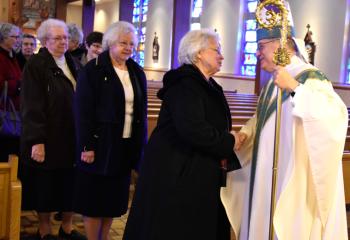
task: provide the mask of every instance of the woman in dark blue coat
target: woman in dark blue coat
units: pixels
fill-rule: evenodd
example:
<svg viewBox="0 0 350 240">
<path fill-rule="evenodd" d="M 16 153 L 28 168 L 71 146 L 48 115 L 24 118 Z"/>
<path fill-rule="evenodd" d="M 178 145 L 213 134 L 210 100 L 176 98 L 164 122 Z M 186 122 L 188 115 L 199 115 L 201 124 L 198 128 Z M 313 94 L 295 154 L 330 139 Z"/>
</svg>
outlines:
<svg viewBox="0 0 350 240">
<path fill-rule="evenodd" d="M 126 22 L 118 22 L 111 25 L 104 35 L 103 44 L 106 50 L 96 58 L 87 63 L 81 72 L 77 83 L 76 104 L 77 120 L 76 124 L 77 132 L 78 157 L 77 164 L 78 170 L 76 183 L 75 210 L 84 215 L 84 222 L 88 239 L 107 239 L 113 217 L 119 217 L 127 212 L 131 169 L 137 167 L 143 154 L 143 148 L 147 139 L 147 112 L 146 77 L 141 67 L 129 57 L 137 43 L 134 26 Z"/>
<path fill-rule="evenodd" d="M 230 229 L 226 214 L 220 201 L 220 187 L 225 184 L 226 171 L 240 168 L 240 164 L 234 152 L 235 138 L 231 130 L 231 118 L 230 111 L 221 87 L 210 77 L 220 70 L 223 59 L 217 33 L 207 29 L 188 32 L 181 41 L 179 49 L 179 62 L 183 65 L 177 69 L 167 72 L 163 80 L 163 87 L 158 93 L 158 97 L 163 100 L 157 125 L 150 138 L 140 172 L 135 194 L 124 234 L 124 240 L 191 240 L 195 239 L 206 240 L 230 240 Z"/>
</svg>

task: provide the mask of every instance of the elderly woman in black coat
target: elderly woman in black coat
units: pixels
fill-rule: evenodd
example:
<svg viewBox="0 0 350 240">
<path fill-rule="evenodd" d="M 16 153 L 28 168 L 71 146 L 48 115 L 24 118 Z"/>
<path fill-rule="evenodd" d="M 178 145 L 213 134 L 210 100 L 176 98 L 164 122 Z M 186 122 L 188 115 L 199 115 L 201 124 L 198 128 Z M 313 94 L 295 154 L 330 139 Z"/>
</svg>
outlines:
<svg viewBox="0 0 350 240">
<path fill-rule="evenodd" d="M 113 24 L 108 28 L 103 37 L 103 46 L 105 50 L 96 58 L 87 63 L 79 76 L 77 87 L 76 105 L 77 113 L 78 158 L 77 162 L 78 170 L 77 174 L 75 207 L 76 211 L 84 215 L 85 230 L 89 239 L 98 239 L 107 240 L 113 217 L 119 217 L 127 212 L 131 169 L 136 168 L 143 154 L 143 148 L 147 139 L 147 114 L 146 77 L 141 67 L 135 62 L 130 57 L 137 43 L 137 39 L 133 25 L 127 22 L 120 21 Z"/>
<path fill-rule="evenodd" d="M 67 51 L 68 45 L 68 37 L 67 26 L 62 20 L 50 19 L 43 22 L 38 29 L 38 38 L 44 47 L 26 63 L 24 70 L 21 91 L 21 111 L 22 121 L 21 150 L 21 160 L 24 164 L 22 177 L 24 196 L 24 200 L 29 208 L 37 211 L 39 219 L 38 239 L 58 239 L 51 233 L 50 213 L 56 211 L 63 211 L 62 224 L 58 234 L 61 239 L 87 239 L 72 228 L 72 217 L 73 193 L 75 153 L 75 135 L 73 103 L 78 66 Z"/>
<path fill-rule="evenodd" d="M 145 153 L 144 161 L 141 168 L 134 198 L 124 234 L 124 240 L 191 240 L 195 239 L 206 240 L 230 240 L 230 229 L 228 220 L 220 200 L 220 188 L 225 182 L 226 171 L 240 168 L 240 164 L 234 152 L 235 135 L 231 130 L 231 118 L 230 111 L 221 87 L 211 77 L 220 70 L 223 58 L 217 34 L 213 31 L 205 29 L 188 32 L 181 41 L 179 48 L 179 61 L 182 66 L 166 73 L 163 79 L 163 87 L 158 93 L 158 97 L 162 100 L 162 104 L 157 125 L 150 138 Z"/>
</svg>

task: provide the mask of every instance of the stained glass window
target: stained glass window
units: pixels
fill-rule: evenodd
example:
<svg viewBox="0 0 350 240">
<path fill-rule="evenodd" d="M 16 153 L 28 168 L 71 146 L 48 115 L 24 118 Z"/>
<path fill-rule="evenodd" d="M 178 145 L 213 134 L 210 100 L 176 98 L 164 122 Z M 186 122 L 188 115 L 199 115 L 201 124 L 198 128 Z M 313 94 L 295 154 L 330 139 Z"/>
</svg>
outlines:
<svg viewBox="0 0 350 240">
<path fill-rule="evenodd" d="M 200 22 L 200 18 L 202 11 L 203 0 L 193 0 L 192 2 L 191 17 L 190 24 L 191 22 L 190 29 L 193 30 L 200 29 L 201 27 Z"/>
<path fill-rule="evenodd" d="M 347 67 L 346 72 L 347 72 L 346 76 L 345 83 L 350 84 L 350 58 L 348 58 L 347 61 Z"/>
<path fill-rule="evenodd" d="M 241 75 L 246 76 L 255 76 L 256 72 L 256 65 L 257 61 L 256 54 L 257 45 L 256 38 L 256 33 L 257 23 L 255 19 L 255 12 L 257 5 L 257 0 L 246 0 L 245 8 L 244 21 L 244 25 L 242 33 L 242 45 L 241 50 L 242 48 L 241 57 Z"/>
<path fill-rule="evenodd" d="M 133 55 L 133 59 L 138 62 L 141 66 L 144 66 L 144 49 L 146 37 L 146 26 L 148 7 L 148 0 L 134 0 L 133 16 L 133 20 L 132 21 L 136 29 L 136 32 L 139 39 L 139 42 L 137 47 Z"/>
</svg>

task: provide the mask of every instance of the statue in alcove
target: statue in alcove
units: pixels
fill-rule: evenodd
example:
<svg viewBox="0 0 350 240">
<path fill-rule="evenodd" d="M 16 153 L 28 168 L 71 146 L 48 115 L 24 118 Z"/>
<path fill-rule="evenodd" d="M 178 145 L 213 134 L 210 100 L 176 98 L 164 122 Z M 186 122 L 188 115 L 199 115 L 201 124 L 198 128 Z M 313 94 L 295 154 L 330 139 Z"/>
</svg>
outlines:
<svg viewBox="0 0 350 240">
<path fill-rule="evenodd" d="M 152 58 L 154 61 L 158 61 L 159 57 L 159 52 L 160 48 L 158 40 L 158 36 L 156 35 L 156 31 L 155 33 L 153 42 L 152 54 Z"/>
<path fill-rule="evenodd" d="M 10 0 L 10 5 L 9 18 L 9 22 L 19 26 L 20 24 L 20 10 L 18 5 L 18 1 L 14 0 L 12 0 L 11 2 Z"/>
<path fill-rule="evenodd" d="M 313 42 L 312 37 L 312 31 L 310 31 L 310 24 L 307 24 L 307 29 L 308 29 L 306 34 L 304 38 L 305 46 L 306 50 L 308 54 L 308 60 L 313 66 L 314 64 L 314 60 L 316 48 L 315 42 Z"/>
</svg>

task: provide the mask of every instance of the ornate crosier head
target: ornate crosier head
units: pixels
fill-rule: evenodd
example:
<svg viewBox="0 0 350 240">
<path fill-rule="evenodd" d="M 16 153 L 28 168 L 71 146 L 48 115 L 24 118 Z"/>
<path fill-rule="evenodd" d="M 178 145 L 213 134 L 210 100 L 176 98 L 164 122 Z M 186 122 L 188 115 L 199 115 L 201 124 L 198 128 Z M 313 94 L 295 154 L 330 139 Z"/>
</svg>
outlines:
<svg viewBox="0 0 350 240">
<path fill-rule="evenodd" d="M 262 39 L 280 38 L 280 46 L 274 53 L 274 58 L 273 60 L 276 65 L 285 66 L 290 63 L 290 56 L 286 49 L 287 37 L 289 36 L 293 36 L 293 30 L 288 25 L 289 22 L 288 17 L 289 12 L 285 5 L 284 0 L 264 0 L 258 4 L 256 11 L 256 18 L 259 25 L 257 32 L 257 39 L 258 41 Z"/>
</svg>

